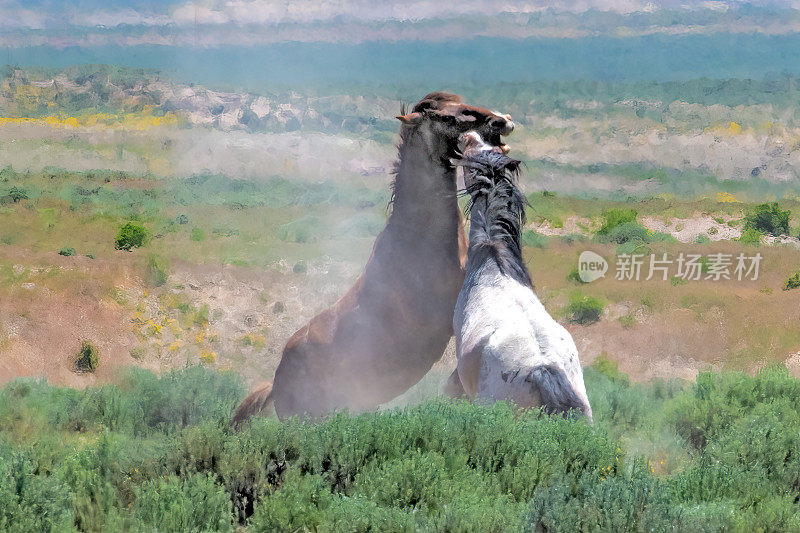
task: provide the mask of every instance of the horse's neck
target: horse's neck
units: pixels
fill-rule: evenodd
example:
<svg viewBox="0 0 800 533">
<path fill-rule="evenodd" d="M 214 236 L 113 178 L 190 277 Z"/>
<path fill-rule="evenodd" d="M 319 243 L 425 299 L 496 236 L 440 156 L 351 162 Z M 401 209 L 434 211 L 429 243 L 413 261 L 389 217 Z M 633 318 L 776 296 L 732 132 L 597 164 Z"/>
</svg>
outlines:
<svg viewBox="0 0 800 533">
<path fill-rule="evenodd" d="M 428 243 L 434 244 L 445 239 L 448 244 L 454 242 L 460 227 L 460 219 L 456 194 L 455 170 L 432 157 L 420 135 L 412 134 L 405 141 L 400 150 L 400 156 L 395 183 L 393 209 L 386 228 L 401 238 L 408 237 L 421 244 Z"/>
<path fill-rule="evenodd" d="M 412 137 L 404 140 L 398 163 L 393 209 L 386 226 L 377 240 L 365 272 L 365 284 L 369 286 L 402 288 L 406 297 L 418 302 L 422 308 L 431 308 L 427 311 L 444 316 L 452 314 L 452 308 L 448 309 L 457 295 L 463 278 L 458 274 L 463 274 L 460 247 L 462 232 L 461 219 L 456 196 L 455 171 L 432 158 L 422 142 Z M 435 303 L 419 303 L 429 302 L 432 297 Z M 444 311 L 436 306 L 444 306 Z"/>
<path fill-rule="evenodd" d="M 515 207 L 507 207 L 507 203 L 495 197 L 490 201 L 486 194 L 477 194 L 473 199 L 470 215 L 469 249 L 466 268 L 468 277 L 473 276 L 478 270 L 482 270 L 488 258 L 492 258 L 492 262 L 506 275 L 510 276 L 519 282 L 532 288 L 532 283 L 529 272 L 522 259 L 520 245 L 520 237 L 517 231 L 508 231 L 508 226 L 511 220 L 500 220 L 507 217 L 517 220 L 519 214 L 514 211 Z M 496 251 L 492 254 L 485 253 L 489 246 Z M 500 208 L 500 212 L 492 211 Z"/>
<path fill-rule="evenodd" d="M 431 157 L 423 142 L 413 136 L 405 139 L 400 151 L 395 185 L 393 209 L 386 226 L 377 239 L 364 274 L 364 294 L 378 296 L 381 305 L 409 306 L 403 312 L 406 318 L 413 316 L 427 327 L 436 327 L 445 332 L 451 327 L 453 307 L 463 280 L 463 268 L 460 247 L 464 245 L 461 218 L 456 196 L 455 170 Z M 400 290 L 400 295 L 391 293 Z"/>
</svg>

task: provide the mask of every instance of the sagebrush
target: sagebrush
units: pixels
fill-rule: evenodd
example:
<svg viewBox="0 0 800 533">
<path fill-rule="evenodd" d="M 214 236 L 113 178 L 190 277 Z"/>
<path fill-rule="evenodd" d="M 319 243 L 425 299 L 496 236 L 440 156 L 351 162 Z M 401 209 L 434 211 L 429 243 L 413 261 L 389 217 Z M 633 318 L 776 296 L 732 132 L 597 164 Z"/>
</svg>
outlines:
<svg viewBox="0 0 800 533">
<path fill-rule="evenodd" d="M 594 427 L 581 420 L 547 416 L 536 410 L 521 412 L 506 404 L 480 405 L 434 398 L 418 406 L 355 416 L 340 413 L 318 423 L 256 419 L 239 433 L 229 426 L 230 413 L 245 392 L 235 374 L 193 367 L 159 376 L 140 369 L 129 370 L 117 384 L 77 390 L 21 378 L 0 390 L 0 529 L 14 531 L 231 531 L 240 526 L 246 531 L 595 531 L 785 531 L 800 528 L 800 383 L 782 367 L 769 367 L 756 374 L 702 372 L 692 385 L 677 380 L 635 384 L 605 356 L 584 372 L 595 415 Z"/>
</svg>

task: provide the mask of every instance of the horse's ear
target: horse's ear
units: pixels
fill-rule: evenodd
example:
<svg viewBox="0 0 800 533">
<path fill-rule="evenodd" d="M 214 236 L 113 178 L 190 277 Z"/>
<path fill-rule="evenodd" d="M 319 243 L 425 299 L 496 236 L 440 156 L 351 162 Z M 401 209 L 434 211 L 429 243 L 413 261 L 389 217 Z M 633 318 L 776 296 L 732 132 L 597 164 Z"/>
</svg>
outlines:
<svg viewBox="0 0 800 533">
<path fill-rule="evenodd" d="M 404 124 L 410 125 L 419 124 L 423 119 L 423 115 L 418 112 L 414 112 L 403 115 L 399 115 L 395 117 L 399 120 Z"/>
</svg>

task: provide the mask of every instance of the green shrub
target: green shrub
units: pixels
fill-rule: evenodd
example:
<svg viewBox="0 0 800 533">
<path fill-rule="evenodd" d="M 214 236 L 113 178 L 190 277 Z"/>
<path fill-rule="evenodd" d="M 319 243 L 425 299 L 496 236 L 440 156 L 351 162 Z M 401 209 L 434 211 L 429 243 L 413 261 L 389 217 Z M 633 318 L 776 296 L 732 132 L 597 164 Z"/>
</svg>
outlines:
<svg viewBox="0 0 800 533">
<path fill-rule="evenodd" d="M 295 263 L 293 267 L 293 272 L 298 274 L 302 274 L 306 273 L 308 269 L 306 261 L 302 260 L 300 260 Z"/>
<path fill-rule="evenodd" d="M 598 242 L 608 242 L 618 244 L 618 256 L 622 253 L 642 253 L 647 256 L 650 253 L 648 248 L 646 253 L 639 249 L 652 242 L 669 242 L 674 241 L 671 235 L 650 230 L 635 221 L 619 223 L 603 233 L 598 230 L 597 237 Z"/>
<path fill-rule="evenodd" d="M 14 186 L 9 191 L 8 195 L 13 202 L 16 203 L 20 202 L 22 200 L 29 198 L 28 194 L 26 190 L 22 188 Z"/>
<path fill-rule="evenodd" d="M 200 423 L 205 420 L 226 420 L 242 395 L 242 386 L 237 376 L 229 372 L 207 370 L 200 365 L 178 370 L 173 370 L 158 377 L 151 372 L 135 368 L 129 369 L 120 385 L 136 392 L 127 396 L 128 407 L 135 418 L 127 420 L 124 413 L 115 414 L 107 410 L 107 406 L 114 401 L 102 396 L 97 397 L 99 408 L 113 417 L 120 417 L 119 422 L 130 427 L 135 434 L 145 434 L 153 430 L 168 431 Z M 108 423 L 116 422 L 113 418 Z"/>
<path fill-rule="evenodd" d="M 789 222 L 791 215 L 790 211 L 784 211 L 780 210 L 778 202 L 757 205 L 754 210 L 746 215 L 745 220 L 745 230 L 750 229 L 755 230 L 761 233 L 777 236 L 789 233 Z"/>
<path fill-rule="evenodd" d="M 168 279 L 169 275 L 169 261 L 164 257 L 153 254 L 148 256 L 146 270 L 146 277 L 148 284 L 154 287 L 159 287 L 164 285 Z"/>
<path fill-rule="evenodd" d="M 677 521 L 670 511 L 668 487 L 652 476 L 643 461 L 636 461 L 631 467 L 608 479 L 587 475 L 581 477 L 577 483 L 567 480 L 558 480 L 548 487 L 537 490 L 528 507 L 525 531 L 545 531 L 562 532 L 585 531 L 666 531 L 675 529 Z"/>
<path fill-rule="evenodd" d="M 344 412 L 313 422 L 259 418 L 237 431 L 230 427 L 230 414 L 245 393 L 234 374 L 197 367 L 168 372 L 160 377 L 144 369 L 129 369 L 116 384 L 71 389 L 25 378 L 0 387 L 0 531 L 232 531 L 236 525 L 249 531 L 797 531 L 800 524 L 800 383 L 782 366 L 767 367 L 756 374 L 702 372 L 692 385 L 675 380 L 634 383 L 607 356 L 601 356 L 583 374 L 595 417 L 593 427 L 581 419 L 547 416 L 537 409 L 521 410 L 502 402 L 487 404 L 433 399 L 416 406 L 351 416 Z"/>
<path fill-rule="evenodd" d="M 548 241 L 548 237 L 539 233 L 534 230 L 525 230 L 522 234 L 522 242 L 523 246 L 527 246 L 539 248 L 543 248 L 546 247 Z"/>
<path fill-rule="evenodd" d="M 206 240 L 206 232 L 201 228 L 196 226 L 191 229 L 190 238 L 192 241 L 199 242 Z"/>
<path fill-rule="evenodd" d="M 788 291 L 800 287 L 800 270 L 787 279 L 783 287 L 783 290 Z"/>
<path fill-rule="evenodd" d="M 210 315 L 210 309 L 207 303 L 202 305 L 195 311 L 192 320 L 193 324 L 197 326 L 203 326 L 209 323 Z"/>
<path fill-rule="evenodd" d="M 745 228 L 742 233 L 742 234 L 738 240 L 744 244 L 749 245 L 760 245 L 763 237 L 763 234 L 755 228 Z"/>
<path fill-rule="evenodd" d="M 180 370 L 173 370 L 158 376 L 149 371 L 135 367 L 127 369 L 119 376 L 119 384 L 87 388 L 81 391 L 65 387 L 49 386 L 42 382 L 30 381 L 17 381 L 5 388 L 0 396 L 0 430 L 12 430 L 14 420 L 27 420 L 26 424 L 61 431 L 96 431 L 103 428 L 132 435 L 150 435 L 156 432 L 167 432 L 208 421 L 228 420 L 231 412 L 244 393 L 237 376 L 231 373 L 205 369 L 201 366 L 193 366 Z M 3 423 L 4 417 L 8 418 L 9 426 Z M 33 419 L 22 415 L 27 411 Z"/>
<path fill-rule="evenodd" d="M 610 208 L 612 209 L 607 209 L 602 212 L 602 224 L 596 233 L 599 235 L 609 235 L 613 229 L 625 224 L 635 223 L 638 213 L 635 209 L 617 208 Z"/>
<path fill-rule="evenodd" d="M 677 398 L 668 411 L 668 419 L 678 433 L 699 449 L 704 447 L 709 440 L 718 436 L 732 424 L 736 419 L 748 416 L 758 403 L 771 403 L 777 400 L 795 402 L 800 402 L 800 382 L 789 374 L 785 366 L 777 365 L 761 369 L 754 378 L 738 372 L 728 372 L 719 374 L 711 372 L 701 372 L 692 387 Z"/>
<path fill-rule="evenodd" d="M 618 318 L 619 323 L 626 329 L 630 329 L 636 326 L 637 322 L 634 315 L 629 312 L 629 313 Z"/>
<path fill-rule="evenodd" d="M 321 218 L 312 215 L 308 215 L 296 220 L 285 224 L 278 227 L 276 231 L 277 236 L 281 241 L 300 243 L 314 242 L 325 236 L 327 227 Z"/>
<path fill-rule="evenodd" d="M 618 369 L 618 362 L 608 358 L 607 354 L 603 351 L 595 360 L 592 364 L 592 367 L 595 371 L 609 379 L 615 383 L 620 383 L 625 385 L 629 385 L 629 377 Z"/>
<path fill-rule="evenodd" d="M 254 514 L 249 525 L 256 531 L 282 531 L 315 530 L 326 525 L 331 526 L 330 507 L 334 499 L 328 483 L 320 475 L 309 475 L 303 476 L 294 470 L 287 478 L 280 488 L 264 499 Z"/>
<path fill-rule="evenodd" d="M 358 491 L 370 495 L 380 505 L 393 505 L 411 510 L 419 508 L 428 513 L 441 510 L 447 500 L 452 499 L 452 494 L 448 494 L 448 486 L 452 488 L 454 483 L 446 464 L 446 459 L 442 453 L 413 451 L 399 459 L 390 460 L 377 464 L 359 474 L 354 482 Z"/>
<path fill-rule="evenodd" d="M 75 367 L 78 372 L 94 372 L 99 364 L 99 350 L 89 341 L 84 341 L 75 362 Z"/>
<path fill-rule="evenodd" d="M 147 481 L 135 489 L 135 501 L 131 511 L 137 522 L 147 530 L 155 531 L 194 532 L 217 531 L 234 531 L 231 500 L 224 488 L 216 483 L 213 475 L 203 474 L 193 474 L 182 480 L 174 476 L 161 480 Z"/>
<path fill-rule="evenodd" d="M 615 226 L 606 233 L 600 235 L 605 235 L 604 241 L 619 244 L 625 244 L 630 242 L 635 243 L 646 243 L 650 242 L 650 235 L 647 229 L 637 222 L 627 222 Z"/>
<path fill-rule="evenodd" d="M 522 232 L 522 246 L 530 246 L 534 248 L 544 248 L 547 244 L 548 239 L 546 235 L 543 235 L 535 230 L 529 229 Z"/>
<path fill-rule="evenodd" d="M 76 252 L 75 248 L 71 247 L 63 247 L 58 253 L 59 255 L 66 256 L 75 256 L 77 252 Z"/>
<path fill-rule="evenodd" d="M 567 281 L 571 281 L 582 285 L 587 283 L 580 278 L 580 274 L 577 268 L 573 268 L 567 276 L 566 279 Z"/>
<path fill-rule="evenodd" d="M 602 315 L 605 305 L 600 298 L 583 296 L 580 292 L 574 292 L 570 297 L 569 303 L 565 310 L 568 318 L 572 323 L 584 325 L 589 325 L 598 322 Z"/>
<path fill-rule="evenodd" d="M 133 222 L 129 222 L 121 227 L 115 240 L 115 248 L 119 250 L 131 251 L 134 248 L 143 246 L 148 238 L 148 231 L 142 226 Z"/>
<path fill-rule="evenodd" d="M 129 445 L 117 436 L 103 430 L 95 442 L 79 450 L 63 460 L 59 474 L 72 493 L 72 507 L 75 517 L 75 525 L 79 531 L 100 531 L 108 529 L 114 529 L 109 521 L 109 515 L 113 515 L 118 496 L 115 482 L 119 483 L 121 480 L 115 476 L 115 469 L 120 468 L 125 461 L 124 457 L 130 450 Z"/>
<path fill-rule="evenodd" d="M 322 530 L 342 532 L 362 532 L 386 530 L 414 532 L 418 530 L 418 523 L 415 519 L 415 515 L 392 506 L 382 506 L 371 499 L 360 496 L 349 497 L 331 493 L 329 483 L 319 475 L 310 475 L 302 476 L 293 470 L 279 489 L 272 493 L 262 501 L 249 522 L 249 526 L 255 531 L 262 532 L 275 531 Z"/>
<path fill-rule="evenodd" d="M 31 531 L 52 532 L 72 531 L 74 522 L 69 487 L 53 476 L 42 475 L 25 455 L 18 454 L 7 458 L 0 455 L 0 530 L 21 533 Z"/>
</svg>

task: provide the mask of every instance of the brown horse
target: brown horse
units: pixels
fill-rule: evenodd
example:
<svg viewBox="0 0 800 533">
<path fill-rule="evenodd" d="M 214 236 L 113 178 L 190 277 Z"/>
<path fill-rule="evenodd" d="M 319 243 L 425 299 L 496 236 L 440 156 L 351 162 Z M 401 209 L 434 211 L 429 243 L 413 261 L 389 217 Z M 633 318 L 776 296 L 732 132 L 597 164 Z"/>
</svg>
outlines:
<svg viewBox="0 0 800 533">
<path fill-rule="evenodd" d="M 267 414 L 271 403 L 280 418 L 296 415 L 318 417 L 340 408 L 357 412 L 371 409 L 400 395 L 420 380 L 440 358 L 452 334 L 453 309 L 464 277 L 466 241 L 456 195 L 456 171 L 449 159 L 456 157 L 459 134 L 475 129 L 488 141 L 506 150 L 499 137 L 512 132 L 514 125 L 509 116 L 496 114 L 486 109 L 463 104 L 458 95 L 436 92 L 428 95 L 413 107 L 411 112 L 397 117 L 402 122 L 396 176 L 393 186 L 393 207 L 386 226 L 378 236 L 364 272 L 351 289 L 335 304 L 315 317 L 288 340 L 273 381 L 254 392 L 237 408 L 233 421 L 237 424 L 258 413 Z"/>
</svg>

